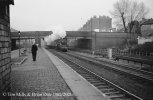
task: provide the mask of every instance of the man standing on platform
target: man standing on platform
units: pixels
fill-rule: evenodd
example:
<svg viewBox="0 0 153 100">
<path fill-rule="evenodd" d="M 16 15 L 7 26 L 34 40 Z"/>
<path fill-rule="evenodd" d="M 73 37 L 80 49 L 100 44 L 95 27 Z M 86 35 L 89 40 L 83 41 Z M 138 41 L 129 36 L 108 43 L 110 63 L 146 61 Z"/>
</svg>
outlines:
<svg viewBox="0 0 153 100">
<path fill-rule="evenodd" d="M 36 44 L 34 43 L 32 46 L 31 52 L 32 50 L 32 55 L 33 61 L 36 61 L 36 57 L 38 48 Z"/>
</svg>

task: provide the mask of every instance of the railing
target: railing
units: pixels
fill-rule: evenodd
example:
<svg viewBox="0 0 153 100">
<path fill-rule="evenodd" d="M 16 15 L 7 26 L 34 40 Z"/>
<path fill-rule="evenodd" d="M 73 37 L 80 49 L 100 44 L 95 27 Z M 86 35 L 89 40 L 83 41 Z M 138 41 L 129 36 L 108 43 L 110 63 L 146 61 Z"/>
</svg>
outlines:
<svg viewBox="0 0 153 100">
<path fill-rule="evenodd" d="M 100 50 L 95 50 L 95 55 L 106 56 L 107 56 L 107 49 L 98 49 Z"/>
<path fill-rule="evenodd" d="M 145 58 L 146 57 L 151 58 L 149 57 L 153 58 L 153 53 L 144 52 L 146 53 L 141 52 L 127 51 L 128 50 L 124 51 L 119 49 L 114 48 L 116 49 L 113 48 L 112 51 L 112 55 L 120 55 L 127 56 L 140 57 L 144 57 Z M 94 54 L 96 55 L 103 56 L 107 56 L 108 54 L 108 49 L 96 49 L 98 50 L 94 50 Z M 77 49 L 75 50 L 81 52 L 86 53 L 93 54 L 93 51 L 91 50 L 83 50 Z"/>
<path fill-rule="evenodd" d="M 143 53 L 145 52 L 141 52 L 127 51 L 128 50 L 124 51 L 119 49 L 112 49 L 112 55 L 121 55 L 134 56 L 147 57 L 153 57 L 153 53 L 149 53 L 147 52 Z M 95 50 L 95 54 L 102 55 L 107 55 L 108 52 L 107 49 L 98 49 L 100 50 Z"/>
<path fill-rule="evenodd" d="M 153 53 L 143 52 L 139 52 L 128 50 L 130 51 L 125 51 L 117 49 L 113 49 L 113 54 L 116 55 L 116 54 L 119 55 L 124 55 L 133 56 L 146 57 L 153 57 Z"/>
<path fill-rule="evenodd" d="M 143 53 L 139 52 L 125 51 L 117 49 L 113 49 L 112 52 L 112 57 L 110 57 L 111 60 L 113 56 L 114 60 L 120 61 L 119 60 L 119 59 L 126 60 L 127 60 L 129 64 L 129 61 L 131 61 L 135 63 L 140 63 L 142 67 L 143 64 L 149 65 L 152 69 L 153 65 L 153 59 L 152 61 L 153 57 L 153 54 L 151 53 Z M 75 51 L 85 53 L 92 54 L 105 57 L 108 58 L 109 58 L 108 49 L 104 49 L 94 50 L 94 54 L 92 50 L 82 50 L 78 49 Z"/>
</svg>

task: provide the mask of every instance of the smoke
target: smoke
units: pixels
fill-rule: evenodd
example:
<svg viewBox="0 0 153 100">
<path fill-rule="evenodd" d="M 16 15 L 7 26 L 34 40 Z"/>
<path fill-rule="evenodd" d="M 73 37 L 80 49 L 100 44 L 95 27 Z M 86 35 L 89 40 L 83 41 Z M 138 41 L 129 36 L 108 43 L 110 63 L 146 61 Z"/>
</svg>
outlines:
<svg viewBox="0 0 153 100">
<path fill-rule="evenodd" d="M 49 45 L 53 42 L 58 39 L 63 38 L 66 36 L 66 33 L 64 29 L 60 26 L 57 26 L 53 28 L 52 29 L 53 34 L 49 35 L 50 36 L 45 37 L 45 42 L 46 40 L 47 45 Z"/>
</svg>

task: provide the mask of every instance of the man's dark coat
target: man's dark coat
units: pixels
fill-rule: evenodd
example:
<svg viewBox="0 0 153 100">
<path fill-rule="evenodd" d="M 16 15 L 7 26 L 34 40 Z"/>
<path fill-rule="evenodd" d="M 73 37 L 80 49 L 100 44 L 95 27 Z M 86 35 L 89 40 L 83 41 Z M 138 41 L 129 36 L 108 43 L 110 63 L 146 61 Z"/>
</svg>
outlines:
<svg viewBox="0 0 153 100">
<path fill-rule="evenodd" d="M 33 45 L 32 46 L 32 50 L 31 48 L 33 60 L 34 62 L 36 59 L 37 52 L 38 48 L 36 44 L 35 44 Z"/>
</svg>

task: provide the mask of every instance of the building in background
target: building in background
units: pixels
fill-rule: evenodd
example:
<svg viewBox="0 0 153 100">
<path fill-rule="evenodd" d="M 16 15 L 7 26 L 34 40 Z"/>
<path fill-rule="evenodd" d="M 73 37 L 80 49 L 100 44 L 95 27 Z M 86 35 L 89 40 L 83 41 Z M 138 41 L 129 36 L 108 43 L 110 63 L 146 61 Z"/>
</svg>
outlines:
<svg viewBox="0 0 153 100">
<path fill-rule="evenodd" d="M 153 42 L 153 19 L 152 18 L 150 19 L 143 19 L 141 23 L 141 37 L 138 37 L 138 44 L 143 44 L 147 42 Z"/>
<path fill-rule="evenodd" d="M 111 32 L 116 30 L 113 28 L 112 27 L 112 18 L 111 18 L 107 16 L 98 16 L 100 17 L 95 16 L 93 17 L 86 22 L 79 30 L 80 31 L 90 31 L 105 32 Z"/>
<path fill-rule="evenodd" d="M 153 34 L 153 19 L 152 18 L 150 19 L 143 19 L 141 23 L 141 33 L 142 37 L 147 37 Z"/>
<path fill-rule="evenodd" d="M 10 52 L 11 48 L 9 47 L 11 47 L 10 42 L 10 12 L 9 5 L 12 4 L 13 6 L 14 2 L 13 0 L 0 0 L 0 100 L 8 100 L 11 98 L 9 97 L 3 96 L 3 93 L 5 93 L 9 92 L 11 88 L 10 84 L 10 80 L 11 66 L 11 56 Z"/>
</svg>

